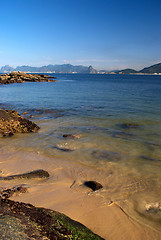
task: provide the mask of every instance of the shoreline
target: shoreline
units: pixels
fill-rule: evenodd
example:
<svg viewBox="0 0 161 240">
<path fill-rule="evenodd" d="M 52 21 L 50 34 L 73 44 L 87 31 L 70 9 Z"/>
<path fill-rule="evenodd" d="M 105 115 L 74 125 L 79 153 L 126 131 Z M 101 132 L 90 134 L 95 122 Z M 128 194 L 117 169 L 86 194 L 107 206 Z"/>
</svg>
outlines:
<svg viewBox="0 0 161 240">
<path fill-rule="evenodd" d="M 80 222 L 97 234 L 106 239 L 114 240 L 116 239 L 120 240 L 125 239 L 143 240 L 152 239 L 159 240 L 161 239 L 160 232 L 158 232 L 151 227 L 147 226 L 136 221 L 126 214 L 118 204 L 114 202 L 109 202 L 100 195 L 99 191 L 93 192 L 86 188 L 80 186 L 80 180 L 78 179 L 75 187 L 71 187 L 78 173 L 82 173 L 83 178 L 95 178 L 97 181 L 96 173 L 98 173 L 96 170 L 82 164 L 78 163 L 62 161 L 59 159 L 49 158 L 35 153 L 23 152 L 13 152 L 15 151 L 9 153 L 3 152 L 0 158 L 0 168 L 5 174 L 5 175 L 21 173 L 41 168 L 50 172 L 50 178 L 47 180 L 27 180 L 1 181 L 1 186 L 10 186 L 24 183 L 28 185 L 28 192 L 19 196 L 11 197 L 11 200 L 33 204 L 37 207 L 44 207 L 61 212 L 73 219 Z"/>
</svg>

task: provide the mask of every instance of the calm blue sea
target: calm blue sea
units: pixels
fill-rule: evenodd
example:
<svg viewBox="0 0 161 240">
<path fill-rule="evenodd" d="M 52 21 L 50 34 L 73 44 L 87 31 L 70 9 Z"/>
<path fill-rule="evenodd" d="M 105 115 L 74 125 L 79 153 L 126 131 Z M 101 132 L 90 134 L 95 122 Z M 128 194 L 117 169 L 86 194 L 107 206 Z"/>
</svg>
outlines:
<svg viewBox="0 0 161 240">
<path fill-rule="evenodd" d="M 52 74 L 57 78 L 57 82 L 41 83 L 28 83 L 4 85 L 0 85 L 0 108 L 17 110 L 22 114 L 26 112 L 25 116 L 39 125 L 41 129 L 38 133 L 30 134 L 22 134 L 0 140 L 0 147 L 8 146 L 17 151 L 23 151 L 38 152 L 39 154 L 53 158 L 64 159 L 69 162 L 72 160 L 92 167 L 96 169 L 101 169 L 106 173 L 107 183 L 107 191 L 110 195 L 112 200 L 118 201 L 129 198 L 139 192 L 144 193 L 144 198 L 153 197 L 152 201 L 156 203 L 161 192 L 161 76 L 149 75 L 101 75 L 69 74 Z M 63 138 L 63 134 L 74 134 L 79 138 L 73 139 Z M 110 182 L 108 176 L 114 176 Z M 62 151 L 64 148 L 71 151 Z M 131 182 L 126 187 L 127 182 Z"/>
<path fill-rule="evenodd" d="M 95 134 L 100 137 L 98 147 L 101 139 L 102 144 L 106 144 L 106 140 L 105 136 L 111 137 L 111 141 L 116 141 L 121 139 L 126 144 L 133 142 L 140 144 L 148 144 L 154 147 L 161 147 L 161 76 L 149 75 L 102 75 L 68 74 L 52 74 L 57 78 L 58 82 L 40 83 L 30 83 L 3 85 L 0 86 L 0 108 L 13 109 L 19 111 L 20 113 L 27 112 L 27 117 L 31 116 L 31 120 L 39 122 L 43 125 L 47 123 L 56 125 L 56 130 L 54 126 L 55 135 L 53 134 L 54 142 L 57 137 L 62 126 L 64 133 L 86 133 Z M 127 128 L 122 124 L 136 124 L 140 126 L 134 127 Z M 153 157 L 161 161 L 161 155 Z"/>
</svg>

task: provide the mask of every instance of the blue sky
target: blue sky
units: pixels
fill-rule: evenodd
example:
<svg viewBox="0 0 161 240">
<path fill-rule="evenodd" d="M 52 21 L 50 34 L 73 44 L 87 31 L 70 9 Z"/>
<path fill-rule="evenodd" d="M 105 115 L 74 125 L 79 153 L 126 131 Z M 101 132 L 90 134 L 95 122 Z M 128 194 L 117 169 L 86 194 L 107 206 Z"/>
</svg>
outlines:
<svg viewBox="0 0 161 240">
<path fill-rule="evenodd" d="M 137 0 L 133 1 L 119 0 L 28 0 L 0 0 L 0 26 L 1 30 L 0 43 L 0 67 L 7 64 L 13 66 L 24 65 L 39 66 L 51 64 L 59 64 L 70 63 L 74 65 L 91 65 L 97 69 L 120 69 L 130 67 L 138 69 L 161 62 L 161 0 Z"/>
</svg>

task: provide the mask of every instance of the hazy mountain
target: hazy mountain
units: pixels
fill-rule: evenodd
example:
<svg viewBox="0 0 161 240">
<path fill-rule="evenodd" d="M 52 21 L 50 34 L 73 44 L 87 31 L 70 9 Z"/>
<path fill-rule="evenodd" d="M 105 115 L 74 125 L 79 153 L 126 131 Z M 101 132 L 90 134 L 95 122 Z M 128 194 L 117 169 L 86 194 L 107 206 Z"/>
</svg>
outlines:
<svg viewBox="0 0 161 240">
<path fill-rule="evenodd" d="M 9 65 L 3 66 L 0 70 L 1 73 L 8 72 L 16 71 L 29 72 L 43 72 L 43 73 L 47 72 L 64 73 L 97 73 L 97 72 L 92 66 L 86 67 L 88 66 L 77 65 L 79 66 L 74 66 L 70 64 L 64 64 L 62 65 L 50 65 L 39 67 L 33 67 L 25 65 L 23 66 L 18 66 L 15 68 L 10 67 Z"/>
<path fill-rule="evenodd" d="M 129 69 L 115 70 L 111 71 L 105 70 L 101 70 L 97 72 L 91 65 L 89 67 L 80 65 L 76 66 L 70 64 L 54 65 L 50 65 L 39 67 L 34 67 L 25 65 L 23 66 L 19 66 L 15 68 L 12 67 L 8 65 L 6 65 L 0 68 L 0 73 L 5 73 L 14 71 L 18 71 L 36 73 L 48 73 L 52 72 L 59 73 L 80 73 L 87 74 L 106 73 L 123 73 L 121 74 L 148 73 L 150 74 L 155 73 L 161 73 L 161 63 L 159 63 L 148 67 L 147 67 L 139 71 L 137 71 L 133 69 L 127 68 Z"/>
<path fill-rule="evenodd" d="M 22 66 L 18 66 L 15 70 L 15 71 L 32 72 L 47 72 L 64 73 L 96 73 L 96 69 L 95 71 L 92 66 L 87 67 L 85 66 L 80 65 L 78 66 L 74 66 L 70 64 L 65 64 L 61 65 L 50 65 L 39 67 Z"/>
<path fill-rule="evenodd" d="M 159 63 L 154 65 L 153 65 L 149 67 L 147 67 L 141 70 L 140 72 L 143 73 L 161 73 L 161 63 Z"/>
<path fill-rule="evenodd" d="M 0 69 L 1 74 L 2 73 L 11 72 L 15 69 L 11 67 L 8 65 L 4 65 L 6 66 L 2 66 Z"/>
</svg>

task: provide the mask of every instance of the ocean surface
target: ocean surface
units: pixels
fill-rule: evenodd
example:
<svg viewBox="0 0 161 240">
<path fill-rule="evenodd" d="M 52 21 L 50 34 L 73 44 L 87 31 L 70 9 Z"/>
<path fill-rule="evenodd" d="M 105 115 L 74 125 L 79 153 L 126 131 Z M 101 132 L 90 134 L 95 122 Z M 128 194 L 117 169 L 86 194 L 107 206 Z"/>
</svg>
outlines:
<svg viewBox="0 0 161 240">
<path fill-rule="evenodd" d="M 65 161 L 70 164 L 74 162 L 102 172 L 102 176 L 95 176 L 95 180 L 103 181 L 104 189 L 99 192 L 105 199 L 106 201 L 117 202 L 122 206 L 124 210 L 137 219 L 143 220 L 155 228 L 161 230 L 160 224 L 161 218 L 161 76 L 149 75 L 96 75 L 74 74 L 51 74 L 57 78 L 57 82 L 26 83 L 5 85 L 0 85 L 0 108 L 16 110 L 22 114 L 26 112 L 24 116 L 37 123 L 40 127 L 40 132 L 29 134 L 18 134 L 10 138 L 6 138 L 0 139 L 0 151 L 5 151 L 8 149 L 15 151 L 21 151 L 37 153 L 40 155 Z M 75 138 L 67 138 L 62 136 L 65 134 L 70 134 L 75 136 Z"/>
</svg>

